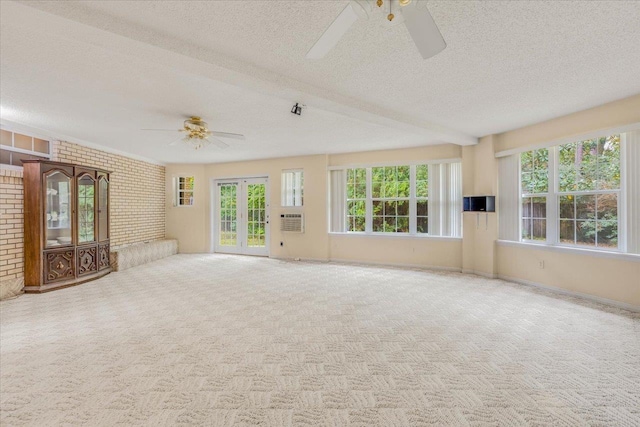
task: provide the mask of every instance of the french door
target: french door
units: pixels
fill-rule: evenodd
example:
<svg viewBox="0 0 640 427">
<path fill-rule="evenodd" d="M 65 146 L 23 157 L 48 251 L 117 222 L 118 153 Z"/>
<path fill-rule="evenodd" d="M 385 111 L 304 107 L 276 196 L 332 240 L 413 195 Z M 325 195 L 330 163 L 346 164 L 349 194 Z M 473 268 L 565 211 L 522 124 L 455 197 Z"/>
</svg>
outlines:
<svg viewBox="0 0 640 427">
<path fill-rule="evenodd" d="M 246 179 L 224 180 L 215 181 L 216 200 L 214 238 L 215 243 L 214 247 L 215 252 L 254 255 L 269 256 L 269 215 L 268 178 L 247 178 Z"/>
</svg>

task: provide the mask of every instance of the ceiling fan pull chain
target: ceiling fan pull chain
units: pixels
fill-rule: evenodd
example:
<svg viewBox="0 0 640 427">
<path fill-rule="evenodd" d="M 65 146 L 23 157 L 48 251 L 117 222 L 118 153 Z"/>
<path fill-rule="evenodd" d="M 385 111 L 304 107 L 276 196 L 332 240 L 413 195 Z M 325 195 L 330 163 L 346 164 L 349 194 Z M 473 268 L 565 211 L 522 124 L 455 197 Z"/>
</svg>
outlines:
<svg viewBox="0 0 640 427">
<path fill-rule="evenodd" d="M 392 21 L 394 18 L 394 14 L 392 12 L 392 5 L 393 1 L 389 1 L 389 6 L 390 11 L 388 17 L 387 17 L 389 21 Z"/>
</svg>

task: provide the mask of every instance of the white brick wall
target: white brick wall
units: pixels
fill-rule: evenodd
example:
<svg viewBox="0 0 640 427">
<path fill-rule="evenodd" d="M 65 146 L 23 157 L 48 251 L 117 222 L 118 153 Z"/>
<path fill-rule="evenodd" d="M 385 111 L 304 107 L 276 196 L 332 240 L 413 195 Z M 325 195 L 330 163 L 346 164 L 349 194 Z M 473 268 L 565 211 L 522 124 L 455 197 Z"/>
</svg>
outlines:
<svg viewBox="0 0 640 427">
<path fill-rule="evenodd" d="M 63 141 L 54 141 L 52 145 L 52 160 L 101 168 L 112 171 L 110 185 L 111 206 L 110 208 L 111 248 L 134 243 L 162 239 L 165 235 L 165 167 Z M 22 279 L 24 275 L 24 242 L 23 187 L 22 171 L 0 169 L 0 281 L 11 282 Z"/>
</svg>

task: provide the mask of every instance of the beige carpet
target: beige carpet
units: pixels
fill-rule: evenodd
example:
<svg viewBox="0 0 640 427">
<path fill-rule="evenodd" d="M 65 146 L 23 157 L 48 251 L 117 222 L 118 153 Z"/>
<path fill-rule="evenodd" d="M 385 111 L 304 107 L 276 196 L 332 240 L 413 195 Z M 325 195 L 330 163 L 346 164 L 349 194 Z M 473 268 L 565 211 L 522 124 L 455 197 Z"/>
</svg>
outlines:
<svg viewBox="0 0 640 427">
<path fill-rule="evenodd" d="M 110 275 L 98 281 L 43 295 L 28 295 L 0 303 L 0 425 L 5 426 L 87 425 L 91 426 L 144 425 L 402 426 L 407 425 L 589 425 L 640 426 L 640 315 L 538 291 L 528 287 L 458 274 L 326 264 L 285 262 L 261 258 L 212 255 L 180 255 Z"/>
</svg>

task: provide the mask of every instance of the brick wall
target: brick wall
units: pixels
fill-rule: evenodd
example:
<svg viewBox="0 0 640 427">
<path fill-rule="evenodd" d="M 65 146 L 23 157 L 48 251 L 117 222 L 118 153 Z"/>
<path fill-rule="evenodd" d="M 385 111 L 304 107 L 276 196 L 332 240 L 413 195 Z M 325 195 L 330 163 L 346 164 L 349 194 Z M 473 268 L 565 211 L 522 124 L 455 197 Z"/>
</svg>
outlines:
<svg viewBox="0 0 640 427">
<path fill-rule="evenodd" d="M 53 141 L 52 146 L 52 160 L 96 167 L 112 171 L 110 183 L 110 227 L 112 248 L 134 243 L 165 238 L 165 167 L 63 141 Z M 24 268 L 23 241 L 23 188 L 22 171 L 0 169 L 0 298 L 7 295 L 8 289 L 22 288 Z"/>
<path fill-rule="evenodd" d="M 55 141 L 52 147 L 53 158 L 57 161 L 72 163 L 101 168 L 112 171 L 110 182 L 110 218 L 111 244 L 112 248 L 133 243 L 164 238 L 165 232 L 165 167 L 130 158 L 97 150 L 72 143 Z"/>
<path fill-rule="evenodd" d="M 23 216 L 23 186 L 22 171 L 0 169 L 0 281 L 3 289 L 0 289 L 0 297 L 4 293 L 14 294 L 22 289 L 22 282 L 24 265 L 23 246 L 24 237 Z"/>
</svg>

